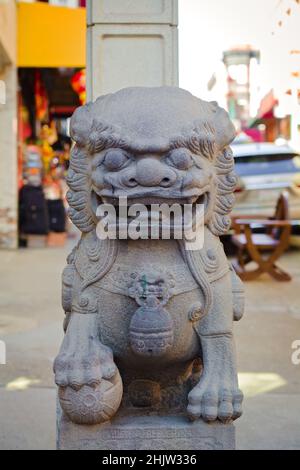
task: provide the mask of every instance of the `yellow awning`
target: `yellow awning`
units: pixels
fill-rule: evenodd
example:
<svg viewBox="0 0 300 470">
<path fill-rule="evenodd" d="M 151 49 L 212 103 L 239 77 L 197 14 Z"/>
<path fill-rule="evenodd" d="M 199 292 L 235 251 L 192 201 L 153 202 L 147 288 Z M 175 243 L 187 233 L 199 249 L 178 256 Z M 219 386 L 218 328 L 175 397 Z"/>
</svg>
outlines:
<svg viewBox="0 0 300 470">
<path fill-rule="evenodd" d="M 17 65 L 20 67 L 84 67 L 86 63 L 86 12 L 85 8 L 71 8 L 54 6 L 40 2 L 33 3 L 17 3 L 18 36 L 17 41 Z"/>
</svg>

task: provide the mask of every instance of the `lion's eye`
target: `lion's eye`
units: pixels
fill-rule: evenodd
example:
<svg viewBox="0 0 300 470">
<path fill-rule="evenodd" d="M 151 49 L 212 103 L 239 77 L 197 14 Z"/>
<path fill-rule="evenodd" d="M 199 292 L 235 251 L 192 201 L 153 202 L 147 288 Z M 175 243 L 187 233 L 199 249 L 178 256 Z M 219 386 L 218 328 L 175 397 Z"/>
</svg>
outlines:
<svg viewBox="0 0 300 470">
<path fill-rule="evenodd" d="M 104 159 L 104 163 L 108 170 L 114 171 L 118 170 L 128 161 L 128 157 L 125 152 L 122 151 L 118 149 L 112 149 L 107 152 Z"/>
<path fill-rule="evenodd" d="M 188 150 L 183 148 L 181 149 L 176 149 L 174 150 L 170 153 L 168 158 L 172 165 L 176 167 L 177 169 L 182 170 L 186 170 L 192 166 L 192 159 L 190 154 Z"/>
</svg>

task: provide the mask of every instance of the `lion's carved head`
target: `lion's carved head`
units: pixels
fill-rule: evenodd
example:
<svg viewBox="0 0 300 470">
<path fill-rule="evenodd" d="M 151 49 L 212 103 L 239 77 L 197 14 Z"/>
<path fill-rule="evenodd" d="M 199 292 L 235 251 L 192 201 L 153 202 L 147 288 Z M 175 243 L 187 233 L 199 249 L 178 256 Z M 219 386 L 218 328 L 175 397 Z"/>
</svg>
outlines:
<svg viewBox="0 0 300 470">
<path fill-rule="evenodd" d="M 90 232 L 97 223 L 95 208 L 102 202 L 117 203 L 119 196 L 127 196 L 129 202 L 141 202 L 148 204 L 160 202 L 203 203 L 205 208 L 205 223 L 216 236 L 226 233 L 230 224 L 229 214 L 233 206 L 234 200 L 233 192 L 236 184 L 233 156 L 229 146 L 235 135 L 235 130 L 226 112 L 214 102 L 204 102 L 182 89 L 170 87 L 160 88 L 127 88 L 116 93 L 100 97 L 95 102 L 76 109 L 71 121 L 71 134 L 76 144 L 72 151 L 70 167 L 67 180 L 70 187 L 67 197 L 70 205 L 69 214 L 74 224 L 83 232 Z"/>
</svg>

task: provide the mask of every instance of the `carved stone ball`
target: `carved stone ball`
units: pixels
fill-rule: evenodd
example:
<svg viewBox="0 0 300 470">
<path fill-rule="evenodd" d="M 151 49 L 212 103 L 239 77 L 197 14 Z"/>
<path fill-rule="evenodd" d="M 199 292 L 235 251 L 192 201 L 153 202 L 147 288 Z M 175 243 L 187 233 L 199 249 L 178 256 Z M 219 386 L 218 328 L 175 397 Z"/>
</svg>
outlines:
<svg viewBox="0 0 300 470">
<path fill-rule="evenodd" d="M 104 379 L 95 388 L 85 385 L 78 390 L 76 390 L 70 387 L 59 387 L 59 391 L 58 393 L 61 407 L 70 420 L 78 424 L 84 424 L 89 425 L 96 424 L 100 424 L 111 419 L 113 415 L 117 412 L 121 402 L 123 391 L 122 381 L 118 373 L 118 377 L 112 382 Z"/>
</svg>

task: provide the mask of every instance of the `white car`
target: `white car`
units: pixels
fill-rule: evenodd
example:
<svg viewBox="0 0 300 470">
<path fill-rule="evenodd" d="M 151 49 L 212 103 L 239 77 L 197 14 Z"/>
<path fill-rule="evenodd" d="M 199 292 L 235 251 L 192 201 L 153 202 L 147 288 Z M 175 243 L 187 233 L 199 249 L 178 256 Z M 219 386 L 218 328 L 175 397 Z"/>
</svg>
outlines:
<svg viewBox="0 0 300 470">
<path fill-rule="evenodd" d="M 259 215 L 268 216 L 273 216 L 275 209 L 277 200 L 280 193 L 284 190 L 288 191 L 289 195 L 289 202 L 290 218 L 295 220 L 295 225 L 299 225 L 300 213 L 300 154 L 295 151 L 288 145 L 278 145 L 270 143 L 249 143 L 245 144 L 233 144 L 232 148 L 235 159 L 235 170 L 238 176 L 239 180 L 238 186 L 235 193 L 236 201 L 233 213 L 234 216 L 242 215 L 251 216 Z"/>
</svg>

